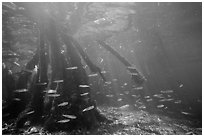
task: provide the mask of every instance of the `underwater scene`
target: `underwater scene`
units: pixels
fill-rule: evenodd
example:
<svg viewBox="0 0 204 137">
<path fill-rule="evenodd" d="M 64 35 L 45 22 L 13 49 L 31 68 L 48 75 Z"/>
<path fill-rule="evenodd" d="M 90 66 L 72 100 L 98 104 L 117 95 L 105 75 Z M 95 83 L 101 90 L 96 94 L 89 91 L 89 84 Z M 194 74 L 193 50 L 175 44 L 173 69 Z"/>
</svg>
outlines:
<svg viewBox="0 0 204 137">
<path fill-rule="evenodd" d="M 196 2 L 38 2 L 2 2 L 2 135 L 9 135 L 202 135 L 202 2 Z"/>
</svg>

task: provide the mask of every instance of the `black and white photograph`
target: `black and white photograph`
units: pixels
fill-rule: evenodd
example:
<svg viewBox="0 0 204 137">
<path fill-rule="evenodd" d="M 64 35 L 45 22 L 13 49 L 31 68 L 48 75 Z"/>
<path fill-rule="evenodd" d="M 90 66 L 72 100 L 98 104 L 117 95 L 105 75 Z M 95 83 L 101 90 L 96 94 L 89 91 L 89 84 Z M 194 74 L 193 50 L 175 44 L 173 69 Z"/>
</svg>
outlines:
<svg viewBox="0 0 204 137">
<path fill-rule="evenodd" d="M 90 1 L 36 2 L 16 2 L 7 1 L 1 2 L 2 8 L 2 76 L 2 90 L 1 94 L 2 100 L 2 135 L 202 135 L 202 2 L 159 2 L 115 1 L 111 2 L 105 1 Z"/>
</svg>

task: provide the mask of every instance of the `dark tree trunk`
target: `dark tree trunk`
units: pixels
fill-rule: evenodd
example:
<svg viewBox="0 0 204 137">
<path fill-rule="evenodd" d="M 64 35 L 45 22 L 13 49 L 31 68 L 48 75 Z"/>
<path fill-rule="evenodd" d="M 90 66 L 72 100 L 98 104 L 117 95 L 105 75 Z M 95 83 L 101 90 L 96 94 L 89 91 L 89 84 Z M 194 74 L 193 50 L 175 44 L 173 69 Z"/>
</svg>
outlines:
<svg viewBox="0 0 204 137">
<path fill-rule="evenodd" d="M 37 12 L 32 12 L 36 10 L 31 4 L 16 4 L 21 6 L 25 6 L 26 11 L 21 11 L 22 14 L 27 16 L 33 20 L 37 20 L 39 27 L 39 46 L 37 52 L 33 57 L 27 64 L 25 70 L 23 70 L 22 77 L 20 77 L 17 88 L 26 88 L 31 96 L 30 100 L 24 111 L 19 114 L 16 123 L 16 128 L 18 129 L 24 126 L 26 121 L 30 121 L 32 125 L 40 124 L 47 128 L 48 130 L 65 129 L 65 130 L 72 129 L 79 127 L 91 128 L 96 126 L 99 121 L 103 121 L 108 120 L 100 114 L 96 107 L 96 102 L 92 100 L 90 90 L 88 77 L 84 68 L 81 61 L 81 57 L 83 58 L 93 72 L 100 72 L 100 68 L 99 68 L 93 64 L 77 42 L 73 38 L 65 36 L 60 30 L 60 23 L 55 20 L 49 13 L 44 12 L 42 6 L 40 6 Z M 65 48 L 66 49 L 64 53 L 62 52 L 63 46 L 62 47 L 63 42 L 66 45 Z M 67 119 L 67 122 L 61 121 Z M 69 118 L 65 117 L 69 114 Z M 51 91 L 56 93 L 50 93 Z M 41 15 L 35 14 L 37 13 Z M 72 116 L 70 119 L 70 115 Z"/>
</svg>

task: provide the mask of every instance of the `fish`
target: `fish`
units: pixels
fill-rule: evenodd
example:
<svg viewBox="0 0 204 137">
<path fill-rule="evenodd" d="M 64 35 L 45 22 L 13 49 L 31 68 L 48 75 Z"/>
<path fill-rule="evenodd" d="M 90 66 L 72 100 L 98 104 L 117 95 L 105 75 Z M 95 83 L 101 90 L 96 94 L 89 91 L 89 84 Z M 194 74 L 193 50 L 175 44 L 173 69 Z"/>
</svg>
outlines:
<svg viewBox="0 0 204 137">
<path fill-rule="evenodd" d="M 163 103 L 162 105 L 157 105 L 157 108 L 163 108 L 164 107 Z"/>
<path fill-rule="evenodd" d="M 137 68 L 130 66 L 128 66 L 127 69 L 131 70 L 135 70 Z"/>
<path fill-rule="evenodd" d="M 163 102 L 175 100 L 171 98 L 169 99 L 165 99 L 167 98 L 159 100 L 159 102 Z"/>
<path fill-rule="evenodd" d="M 171 95 L 167 95 L 167 97 L 171 97 Z"/>
<path fill-rule="evenodd" d="M 87 76 L 89 77 L 94 77 L 99 75 L 96 73 L 95 74 L 91 74 Z"/>
<path fill-rule="evenodd" d="M 16 62 L 12 62 L 17 66 L 20 67 L 20 64 Z"/>
<path fill-rule="evenodd" d="M 123 96 L 125 94 L 120 94 L 118 95 Z"/>
<path fill-rule="evenodd" d="M 142 87 L 137 87 L 133 89 L 139 90 L 142 90 L 144 88 Z"/>
<path fill-rule="evenodd" d="M 103 22 L 107 19 L 103 18 L 102 18 L 95 20 L 94 23 L 99 24 L 102 22 Z"/>
<path fill-rule="evenodd" d="M 181 84 L 180 83 L 179 88 L 182 88 L 183 86 L 183 84 Z"/>
<path fill-rule="evenodd" d="M 65 69 L 69 70 L 75 70 L 79 67 L 74 66 L 76 67 L 71 67 Z"/>
<path fill-rule="evenodd" d="M 137 97 L 136 95 L 132 95 L 130 96 Z"/>
<path fill-rule="evenodd" d="M 140 109 L 146 109 L 146 106 L 143 105 L 138 108 Z"/>
<path fill-rule="evenodd" d="M 126 84 L 128 83 L 124 83 L 124 86 L 128 85 Z"/>
<path fill-rule="evenodd" d="M 100 63 L 102 63 L 103 62 L 103 58 L 102 57 Z"/>
<path fill-rule="evenodd" d="M 165 94 L 169 93 L 173 93 L 175 91 L 171 90 L 168 90 L 164 91 L 160 91 L 160 92 Z"/>
<path fill-rule="evenodd" d="M 54 80 L 56 81 L 52 81 L 55 83 L 61 83 L 65 80 Z"/>
<path fill-rule="evenodd" d="M 164 98 L 162 94 L 154 94 L 153 97 L 162 98 Z"/>
<path fill-rule="evenodd" d="M 22 99 L 16 98 L 15 98 L 12 100 L 19 101 Z"/>
<path fill-rule="evenodd" d="M 105 95 L 108 97 L 113 97 L 115 95 Z"/>
<path fill-rule="evenodd" d="M 149 102 L 154 100 L 153 99 L 148 99 L 145 101 Z"/>
<path fill-rule="evenodd" d="M 181 113 L 185 115 L 193 115 L 190 113 L 182 111 Z"/>
<path fill-rule="evenodd" d="M 128 103 L 127 105 L 124 105 L 119 108 L 122 109 L 129 107 Z"/>
<path fill-rule="evenodd" d="M 122 99 L 120 98 L 116 101 L 122 101 Z"/>
<path fill-rule="evenodd" d="M 191 131 L 184 134 L 187 135 L 197 135 L 195 134 Z"/>
<path fill-rule="evenodd" d="M 71 119 L 75 119 L 78 118 L 74 115 L 61 115 L 64 117 Z"/>
<path fill-rule="evenodd" d="M 177 100 L 173 103 L 178 104 L 182 102 L 183 101 L 179 100 Z"/>
<path fill-rule="evenodd" d="M 48 83 L 45 82 L 43 83 L 36 83 L 36 85 L 46 85 Z"/>
<path fill-rule="evenodd" d="M 29 115 L 35 112 L 36 111 L 31 111 L 29 112 L 25 113 L 28 115 Z"/>
<path fill-rule="evenodd" d="M 137 99 L 136 102 L 142 101 L 141 100 L 141 99 Z"/>
<path fill-rule="evenodd" d="M 102 74 L 108 73 L 105 71 L 101 71 Z"/>
<path fill-rule="evenodd" d="M 85 96 L 89 94 L 88 92 L 86 93 L 80 94 L 80 96 Z"/>
<path fill-rule="evenodd" d="M 88 67 L 88 65 L 86 65 L 83 67 L 84 69 Z"/>
<path fill-rule="evenodd" d="M 94 106 L 89 106 L 91 107 L 88 107 L 82 110 L 82 112 L 84 112 L 94 109 Z"/>
<path fill-rule="evenodd" d="M 58 123 L 66 123 L 70 121 L 70 119 L 66 119 L 62 120 L 56 122 Z"/>
<path fill-rule="evenodd" d="M 150 96 L 146 96 L 143 98 L 147 99 L 151 97 Z"/>
<path fill-rule="evenodd" d="M 57 90 L 48 89 L 50 90 L 45 90 L 45 92 L 49 93 L 47 94 L 52 94 L 57 93 Z"/>
<path fill-rule="evenodd" d="M 107 82 L 104 83 L 106 84 L 111 84 L 111 81 L 107 81 Z"/>
<path fill-rule="evenodd" d="M 128 73 L 133 76 L 138 76 L 138 73 Z"/>
<path fill-rule="evenodd" d="M 59 94 L 49 94 L 46 96 L 51 97 L 59 97 L 61 95 Z"/>
<path fill-rule="evenodd" d="M 19 90 L 14 90 L 14 92 L 19 92 L 17 93 L 26 92 L 29 90 L 27 89 L 17 89 Z"/>
<path fill-rule="evenodd" d="M 89 88 L 91 86 L 87 85 L 79 85 L 79 87 L 84 88 Z"/>
<path fill-rule="evenodd" d="M 68 105 L 68 102 L 64 102 L 62 103 L 61 103 L 57 106 L 59 107 Z"/>
</svg>

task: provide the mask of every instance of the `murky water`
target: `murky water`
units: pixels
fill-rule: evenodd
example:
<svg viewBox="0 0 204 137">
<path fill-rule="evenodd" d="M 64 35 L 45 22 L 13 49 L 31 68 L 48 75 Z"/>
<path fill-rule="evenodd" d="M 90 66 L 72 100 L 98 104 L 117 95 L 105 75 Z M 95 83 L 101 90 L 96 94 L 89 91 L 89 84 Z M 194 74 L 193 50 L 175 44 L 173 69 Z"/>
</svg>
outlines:
<svg viewBox="0 0 204 137">
<path fill-rule="evenodd" d="M 187 119 L 191 121 L 202 119 L 202 26 L 202 3 L 139 3 L 117 3 L 71 3 L 67 5 L 68 11 L 65 23 L 71 34 L 81 45 L 83 49 L 94 63 L 102 69 L 102 74 L 106 77 L 106 82 L 97 74 L 91 73 L 87 65 L 84 65 L 89 77 L 90 85 L 86 85 L 91 87 L 91 96 L 96 100 L 99 107 L 107 116 L 117 117 L 121 123 L 127 122 L 129 126 L 134 125 L 134 129 L 140 126 L 144 128 L 144 134 L 151 134 L 146 127 L 145 122 L 153 122 L 152 126 L 156 125 L 160 127 L 165 123 L 166 131 L 155 131 L 155 134 L 181 134 L 190 131 L 182 129 L 174 132 L 180 125 L 175 125 L 177 120 L 173 118 Z M 147 81 L 143 85 L 138 87 L 131 78 L 131 74 L 127 72 L 127 67 L 122 64 L 116 57 L 100 45 L 96 40 L 103 41 L 114 49 L 125 58 L 143 74 Z M 31 56 L 35 50 L 35 46 L 27 46 L 26 55 Z M 17 52 L 21 50 L 21 46 L 18 42 L 15 46 Z M 122 134 L 121 130 L 109 134 Z M 20 65 L 25 63 L 25 61 L 18 61 Z M 139 120 L 141 125 L 135 125 Z M 140 118 L 147 115 L 149 119 L 145 118 Z M 89 93 L 85 93 L 80 96 L 85 96 Z M 134 121 L 127 120 L 131 117 Z M 175 122 L 168 124 L 170 120 Z M 135 133 L 125 133 L 123 134 L 137 134 Z M 72 67 L 68 69 L 76 69 Z"/>
<path fill-rule="evenodd" d="M 126 68 L 118 60 L 94 41 L 98 39 L 105 41 L 133 64 L 143 73 L 147 80 L 142 91 L 143 96 L 149 96 L 152 98 L 145 101 L 153 107 L 157 107 L 157 105 L 165 105 L 159 109 L 164 109 L 164 111 L 171 111 L 181 113 L 186 112 L 197 117 L 201 117 L 201 102 L 202 98 L 201 85 L 201 68 L 202 62 L 201 41 L 201 3 L 91 3 L 86 5 L 86 12 L 83 16 L 85 21 L 77 30 L 73 36 L 79 40 L 83 47 L 94 62 L 100 66 L 108 74 L 105 74 L 112 83 L 109 85 L 110 91 L 107 92 L 108 89 L 99 86 L 98 79 L 91 78 L 94 86 L 93 91 L 104 91 L 104 94 L 112 94 L 114 95 L 113 100 L 121 99 L 120 94 L 124 94 L 124 98 L 123 101 L 132 100 L 130 103 L 134 103 L 134 94 L 139 94 L 138 91 L 132 91 L 134 83 L 132 83 L 130 77 L 127 73 Z M 158 98 L 154 98 L 154 94 L 160 94 L 161 91 L 167 91 L 172 89 L 173 93 L 164 94 L 166 100 Z M 122 100 L 118 102 L 115 102 L 116 105 L 121 104 Z M 130 94 L 126 94 L 125 91 L 130 91 Z M 123 84 L 127 82 L 127 86 Z M 116 79 L 115 82 L 111 80 Z"/>
</svg>

